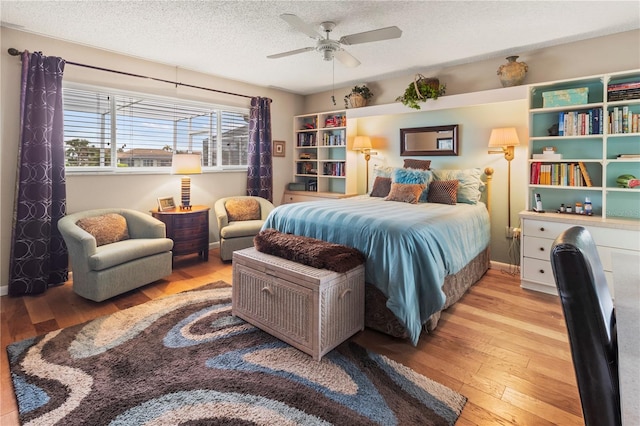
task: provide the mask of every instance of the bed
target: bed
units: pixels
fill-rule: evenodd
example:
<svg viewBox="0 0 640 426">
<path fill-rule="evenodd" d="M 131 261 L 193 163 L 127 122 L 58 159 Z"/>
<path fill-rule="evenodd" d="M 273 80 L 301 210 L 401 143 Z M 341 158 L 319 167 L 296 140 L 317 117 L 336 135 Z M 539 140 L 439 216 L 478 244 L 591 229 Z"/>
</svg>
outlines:
<svg viewBox="0 0 640 426">
<path fill-rule="evenodd" d="M 480 200 L 479 188 L 483 183 L 477 183 L 478 196 L 474 203 L 456 202 L 452 205 L 432 202 L 418 202 L 414 204 L 408 202 L 388 201 L 386 197 L 359 196 L 350 198 L 317 202 L 306 202 L 282 205 L 273 209 L 262 229 L 272 228 L 281 232 L 306 236 L 356 248 L 366 256 L 365 277 L 367 284 L 365 325 L 398 337 L 408 337 L 416 345 L 423 328 L 430 330 L 435 328 L 441 311 L 457 301 L 468 288 L 487 271 L 489 260 L 488 251 L 490 236 L 488 207 Z M 430 179 L 428 188 L 434 180 L 447 181 L 459 171 L 453 173 L 423 172 Z M 473 179 L 480 179 L 479 169 L 474 169 Z M 396 188 L 404 185 L 395 185 L 396 178 L 390 176 Z M 459 175 L 461 182 L 469 176 Z M 399 173 L 396 168 L 388 173 Z"/>
</svg>

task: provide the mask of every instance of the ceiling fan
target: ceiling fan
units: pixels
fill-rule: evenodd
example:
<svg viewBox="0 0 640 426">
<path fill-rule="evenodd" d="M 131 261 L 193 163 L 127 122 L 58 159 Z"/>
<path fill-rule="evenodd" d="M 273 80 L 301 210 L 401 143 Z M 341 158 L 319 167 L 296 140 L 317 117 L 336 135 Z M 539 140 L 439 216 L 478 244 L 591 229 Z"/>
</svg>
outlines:
<svg viewBox="0 0 640 426">
<path fill-rule="evenodd" d="M 272 59 L 279 58 L 315 50 L 322 53 L 324 60 L 329 61 L 335 58 L 347 67 L 357 67 L 361 62 L 341 47 L 344 45 L 351 45 L 392 39 L 401 37 L 402 32 L 398 27 L 394 26 L 343 36 L 338 40 L 329 39 L 329 34 L 337 25 L 331 21 L 322 22 L 319 29 L 327 34 L 323 36 L 312 27 L 293 14 L 282 14 L 279 16 L 292 27 L 314 39 L 317 40 L 316 46 L 304 48 L 267 56 Z"/>
</svg>

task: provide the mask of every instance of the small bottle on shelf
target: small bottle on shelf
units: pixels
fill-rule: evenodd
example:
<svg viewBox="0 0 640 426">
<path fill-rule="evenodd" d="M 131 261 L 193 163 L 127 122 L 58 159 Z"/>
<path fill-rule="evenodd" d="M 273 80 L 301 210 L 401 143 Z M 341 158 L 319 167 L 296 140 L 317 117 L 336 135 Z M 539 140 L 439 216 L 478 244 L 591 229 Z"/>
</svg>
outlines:
<svg viewBox="0 0 640 426">
<path fill-rule="evenodd" d="M 584 208 L 584 214 L 588 215 L 592 215 L 592 204 L 589 197 L 585 197 Z"/>
</svg>

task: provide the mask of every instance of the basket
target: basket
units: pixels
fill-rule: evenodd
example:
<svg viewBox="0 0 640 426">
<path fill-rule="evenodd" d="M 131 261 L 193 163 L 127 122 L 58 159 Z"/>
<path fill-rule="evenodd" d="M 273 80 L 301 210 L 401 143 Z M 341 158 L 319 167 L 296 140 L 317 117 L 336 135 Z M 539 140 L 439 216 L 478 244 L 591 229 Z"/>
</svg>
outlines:
<svg viewBox="0 0 640 426">
<path fill-rule="evenodd" d="M 414 86 L 416 94 L 419 99 L 426 99 L 426 97 L 420 92 L 418 84 L 422 85 L 426 83 L 429 87 L 437 91 L 438 91 L 440 87 L 439 78 L 427 78 L 420 74 L 416 74 L 414 78 Z"/>
<path fill-rule="evenodd" d="M 357 93 L 351 93 L 349 96 L 349 102 L 352 108 L 364 107 L 367 103 L 367 100 L 361 95 Z"/>
</svg>

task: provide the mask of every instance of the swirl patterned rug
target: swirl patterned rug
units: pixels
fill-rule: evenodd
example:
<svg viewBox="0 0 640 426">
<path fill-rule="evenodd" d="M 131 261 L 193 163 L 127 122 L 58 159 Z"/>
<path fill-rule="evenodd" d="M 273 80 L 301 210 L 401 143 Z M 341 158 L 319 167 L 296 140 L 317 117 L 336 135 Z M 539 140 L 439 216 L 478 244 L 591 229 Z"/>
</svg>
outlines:
<svg viewBox="0 0 640 426">
<path fill-rule="evenodd" d="M 7 348 L 14 388 L 18 401 L 21 423 L 37 425 L 163 425 L 167 424 L 246 425 L 363 425 L 368 424 L 395 425 L 453 425 L 466 403 L 465 397 L 383 356 L 370 352 L 354 343 L 346 342 L 328 354 L 319 362 L 231 315 L 231 291 L 229 285 L 219 281 L 199 289 L 157 299 L 89 322 L 12 344 Z"/>
</svg>

